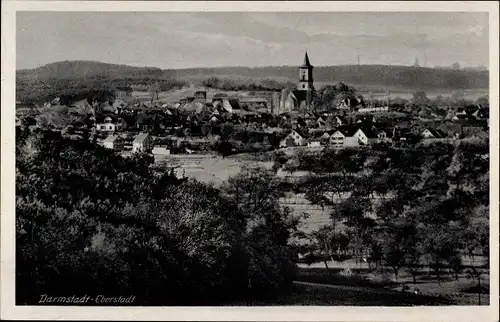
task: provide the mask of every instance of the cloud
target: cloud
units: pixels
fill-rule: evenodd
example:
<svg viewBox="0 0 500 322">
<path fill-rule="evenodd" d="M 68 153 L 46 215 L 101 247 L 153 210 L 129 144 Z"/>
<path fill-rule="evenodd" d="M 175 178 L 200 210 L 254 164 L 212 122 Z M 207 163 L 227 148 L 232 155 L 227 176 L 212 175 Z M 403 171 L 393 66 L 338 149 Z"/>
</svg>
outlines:
<svg viewBox="0 0 500 322">
<path fill-rule="evenodd" d="M 192 66 L 254 65 L 287 65 L 301 63 L 303 53 L 307 48 L 314 65 L 325 65 L 354 63 L 359 49 L 363 63 L 411 64 L 415 57 L 426 51 L 438 65 L 448 65 L 458 60 L 463 65 L 488 65 L 488 16 L 481 13 L 348 13 L 300 13 L 292 12 L 270 13 L 216 12 L 178 12 L 174 13 L 156 12 L 18 12 L 17 23 L 17 58 L 18 68 L 27 68 L 59 60 L 88 59 L 128 64 L 155 66 L 165 68 L 180 68 Z"/>
</svg>

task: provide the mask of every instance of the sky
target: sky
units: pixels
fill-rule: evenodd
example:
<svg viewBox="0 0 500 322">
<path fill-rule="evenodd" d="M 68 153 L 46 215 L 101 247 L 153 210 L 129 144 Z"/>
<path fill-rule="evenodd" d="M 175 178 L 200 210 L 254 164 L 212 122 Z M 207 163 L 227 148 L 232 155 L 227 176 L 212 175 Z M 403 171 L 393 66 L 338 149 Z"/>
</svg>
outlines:
<svg viewBox="0 0 500 322">
<path fill-rule="evenodd" d="M 88 60 L 137 66 L 146 66 L 173 69 L 197 67 L 244 66 L 295 66 L 302 63 L 304 52 L 308 51 L 311 63 L 316 66 L 356 64 L 358 56 L 361 64 L 412 65 L 417 57 L 421 66 L 450 66 L 457 61 L 462 66 L 488 66 L 488 13 L 428 12 L 381 13 L 371 12 L 279 12 L 66 12 L 26 12 L 17 12 L 16 33 L 17 69 L 34 68 L 52 62 L 68 60 Z"/>
</svg>

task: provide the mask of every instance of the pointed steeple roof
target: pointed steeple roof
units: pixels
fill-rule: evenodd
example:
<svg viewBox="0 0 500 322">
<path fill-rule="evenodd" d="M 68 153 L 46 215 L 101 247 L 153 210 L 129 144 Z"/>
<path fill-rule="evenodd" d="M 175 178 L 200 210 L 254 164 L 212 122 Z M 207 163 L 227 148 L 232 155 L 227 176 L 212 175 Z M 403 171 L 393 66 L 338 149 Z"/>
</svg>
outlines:
<svg viewBox="0 0 500 322">
<path fill-rule="evenodd" d="M 305 52 L 304 61 L 302 67 L 312 67 L 311 62 L 310 64 L 309 58 L 307 52 L 307 51 Z"/>
</svg>

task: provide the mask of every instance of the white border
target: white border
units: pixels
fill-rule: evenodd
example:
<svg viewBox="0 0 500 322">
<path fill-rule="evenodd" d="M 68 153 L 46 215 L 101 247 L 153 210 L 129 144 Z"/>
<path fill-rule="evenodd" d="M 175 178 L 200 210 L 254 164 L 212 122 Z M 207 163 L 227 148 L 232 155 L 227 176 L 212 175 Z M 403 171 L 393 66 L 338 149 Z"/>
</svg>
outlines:
<svg viewBox="0 0 500 322">
<path fill-rule="evenodd" d="M 499 241 L 498 198 L 499 130 L 498 93 L 499 83 L 498 72 L 499 6 L 497 1 L 471 2 L 446 1 L 434 2 L 317 2 L 311 1 L 291 2 L 285 1 L 225 2 L 197 1 L 193 2 L 103 1 L 2 1 L 2 31 L 1 46 L 2 50 L 1 81 L 2 94 L 1 159 L 1 263 L 0 310 L 2 319 L 36 319 L 51 320 L 60 319 L 83 320 L 226 320 L 245 321 L 252 320 L 285 321 L 417 321 L 425 320 L 444 321 L 498 321 Z M 359 307 L 201 307 L 49 307 L 15 306 L 14 286 L 15 194 L 14 188 L 15 176 L 15 128 L 14 124 L 15 114 L 15 12 L 24 10 L 41 11 L 244 11 L 430 11 L 487 11 L 490 15 L 490 103 L 491 107 L 490 128 L 490 167 L 491 181 L 490 185 L 491 281 L 490 307 L 421 307 L 405 308 Z"/>
</svg>

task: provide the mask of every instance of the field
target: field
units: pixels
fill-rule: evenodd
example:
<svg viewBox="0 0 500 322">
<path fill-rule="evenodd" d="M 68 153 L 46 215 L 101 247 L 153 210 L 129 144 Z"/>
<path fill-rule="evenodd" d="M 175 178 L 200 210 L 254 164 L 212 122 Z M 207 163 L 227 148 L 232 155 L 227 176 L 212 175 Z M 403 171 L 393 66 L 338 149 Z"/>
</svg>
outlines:
<svg viewBox="0 0 500 322">
<path fill-rule="evenodd" d="M 270 169 L 274 166 L 272 161 L 253 161 L 250 155 L 237 155 L 225 158 L 215 154 L 171 155 L 163 155 L 155 154 L 155 161 L 156 163 L 166 162 L 167 165 L 175 167 L 177 175 L 184 176 L 219 187 L 231 177 L 235 176 L 240 172 L 243 167 L 261 167 L 266 169 Z M 321 206 L 313 204 L 305 198 L 304 193 L 298 193 L 288 192 L 278 201 L 282 207 L 288 207 L 291 211 L 293 215 L 298 215 L 307 214 L 306 218 L 302 219 L 300 230 L 307 233 L 314 231 L 330 223 L 329 215 L 332 208 L 327 206 L 321 209 Z M 282 179 L 305 176 L 308 172 L 298 172 L 291 174 L 279 170 L 276 175 Z M 341 223 L 338 228 L 341 229 Z"/>
<path fill-rule="evenodd" d="M 207 183 L 211 183 L 215 186 L 220 186 L 230 178 L 238 174 L 244 166 L 248 166 L 252 167 L 259 166 L 267 169 L 271 169 L 273 165 L 273 161 L 253 161 L 248 158 L 240 158 L 236 156 L 228 158 L 223 158 L 217 155 L 208 154 L 202 155 L 186 155 L 171 155 L 167 156 L 155 155 L 155 161 L 158 162 L 166 161 L 171 166 L 177 167 L 176 173 L 181 176 L 186 176 Z M 304 220 L 300 229 L 305 232 L 309 233 L 329 223 L 329 208 L 321 209 L 321 207 L 310 203 L 302 194 L 287 194 L 279 200 L 282 207 L 289 207 L 295 215 L 306 213 L 308 214 L 308 218 Z"/>
<path fill-rule="evenodd" d="M 216 186 L 220 186 L 231 177 L 237 175 L 241 170 L 244 165 L 251 166 L 260 166 L 268 169 L 272 168 L 272 162 L 265 162 L 245 161 L 232 158 L 223 158 L 220 156 L 211 154 L 197 155 L 184 155 L 173 155 L 165 156 L 155 155 L 155 161 L 160 162 L 166 160 L 168 164 L 178 168 L 176 170 L 178 175 L 185 176 L 207 183 L 212 183 Z"/>
</svg>

